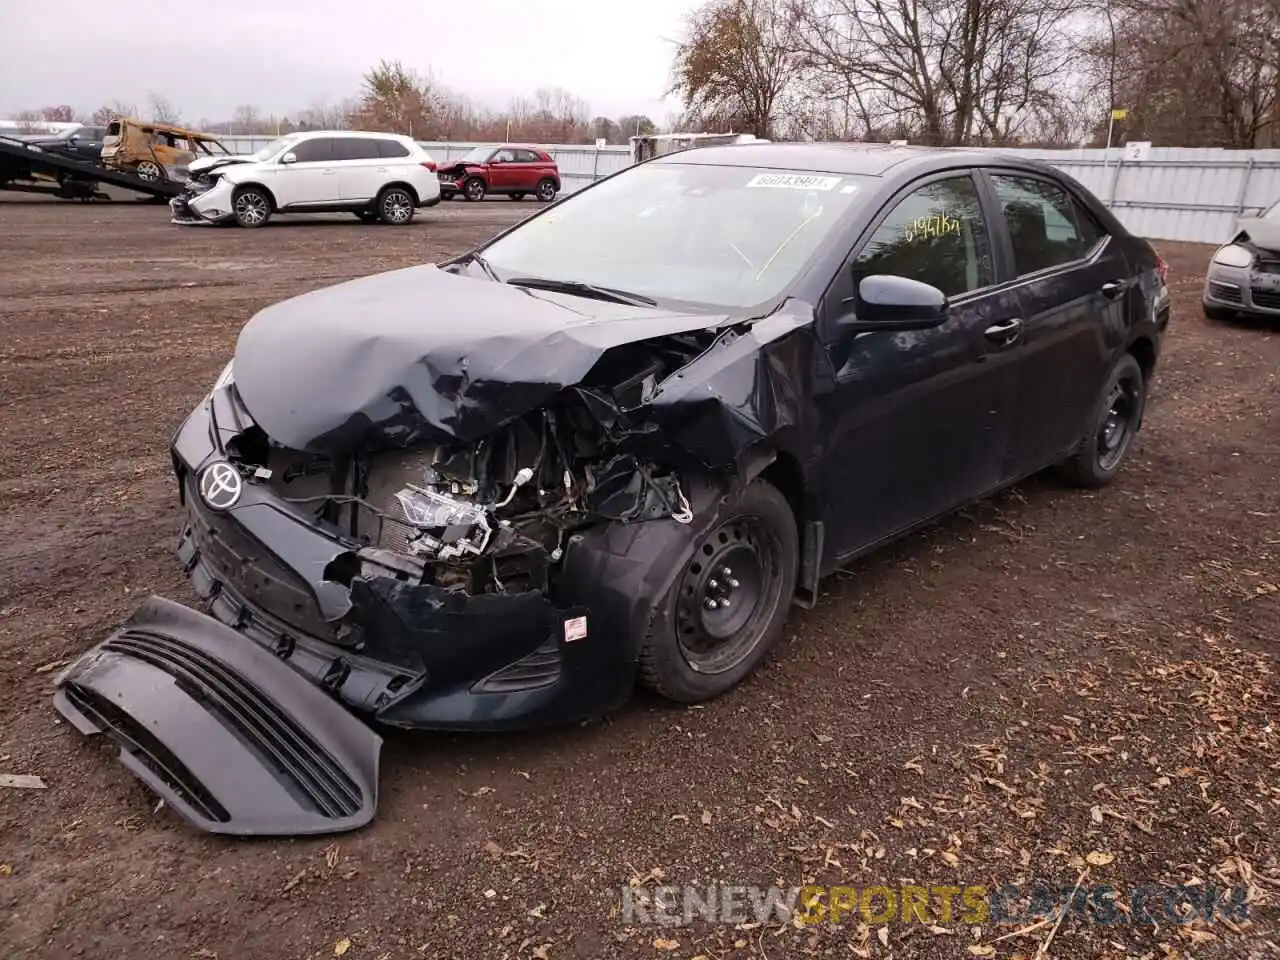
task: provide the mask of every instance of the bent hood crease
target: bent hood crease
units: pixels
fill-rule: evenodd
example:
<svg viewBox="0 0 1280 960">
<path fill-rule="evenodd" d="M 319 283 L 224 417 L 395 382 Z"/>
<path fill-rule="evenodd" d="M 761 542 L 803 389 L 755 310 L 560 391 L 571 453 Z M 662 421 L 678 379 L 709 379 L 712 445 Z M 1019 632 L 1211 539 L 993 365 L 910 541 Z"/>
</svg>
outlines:
<svg viewBox="0 0 1280 960">
<path fill-rule="evenodd" d="M 356 279 L 290 299 L 259 311 L 241 331 L 234 358 L 236 387 L 252 417 L 275 441 L 296 449 L 339 454 L 367 445 L 405 446 L 431 439 L 476 440 L 545 403 L 561 390 L 578 383 L 610 348 L 649 339 L 712 328 L 727 322 L 725 315 L 691 314 L 603 302 L 539 292 L 535 298 L 520 288 L 443 271 L 431 264 Z"/>
</svg>

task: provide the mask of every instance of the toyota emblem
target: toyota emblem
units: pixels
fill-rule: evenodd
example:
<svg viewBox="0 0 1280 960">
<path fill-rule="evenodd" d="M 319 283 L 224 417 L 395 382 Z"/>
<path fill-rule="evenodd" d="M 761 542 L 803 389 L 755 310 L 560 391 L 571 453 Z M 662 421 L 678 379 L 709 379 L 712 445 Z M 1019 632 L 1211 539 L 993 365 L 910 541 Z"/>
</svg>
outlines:
<svg viewBox="0 0 1280 960">
<path fill-rule="evenodd" d="M 207 467 L 202 474 L 199 487 L 201 497 L 209 507 L 218 510 L 225 510 L 235 505 L 242 493 L 243 483 L 239 472 L 229 463 L 219 461 Z"/>
</svg>

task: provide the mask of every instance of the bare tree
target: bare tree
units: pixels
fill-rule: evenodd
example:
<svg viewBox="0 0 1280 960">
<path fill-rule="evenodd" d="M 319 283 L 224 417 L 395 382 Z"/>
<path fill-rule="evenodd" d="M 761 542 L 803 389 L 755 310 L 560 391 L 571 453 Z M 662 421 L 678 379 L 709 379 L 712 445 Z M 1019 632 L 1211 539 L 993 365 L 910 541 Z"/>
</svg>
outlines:
<svg viewBox="0 0 1280 960">
<path fill-rule="evenodd" d="M 180 125 L 182 120 L 181 112 L 170 100 L 163 96 L 152 92 L 149 96 L 151 118 L 152 122 L 175 125 Z"/>
<path fill-rule="evenodd" d="M 1071 0 L 793 0 L 801 45 L 809 65 L 819 76 L 821 94 L 830 102 L 857 102 L 861 121 L 870 130 L 890 130 L 910 134 L 933 144 L 1001 143 L 1009 141 L 1061 106 L 1060 83 L 1072 64 L 1073 47 L 1065 27 Z"/>
<path fill-rule="evenodd" d="M 786 0 L 712 0 L 690 16 L 686 38 L 677 47 L 671 92 L 680 95 L 690 120 L 700 119 L 710 125 L 733 127 L 763 137 L 771 136 L 789 90 L 795 92 L 803 73 L 804 61 L 797 49 L 796 32 L 798 17 Z"/>
<path fill-rule="evenodd" d="M 138 117 L 138 109 L 134 104 L 118 100 L 114 100 L 102 105 L 91 114 L 91 120 L 94 125 L 103 126 L 118 118 Z"/>
</svg>

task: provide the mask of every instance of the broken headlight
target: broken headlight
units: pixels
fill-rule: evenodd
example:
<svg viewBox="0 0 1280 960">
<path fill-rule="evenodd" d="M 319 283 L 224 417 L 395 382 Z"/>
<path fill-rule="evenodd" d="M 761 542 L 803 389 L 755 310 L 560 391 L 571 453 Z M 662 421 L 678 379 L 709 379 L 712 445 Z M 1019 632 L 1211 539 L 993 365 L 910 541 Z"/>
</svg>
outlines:
<svg viewBox="0 0 1280 960">
<path fill-rule="evenodd" d="M 416 529 L 405 538 L 411 553 L 431 559 L 446 560 L 466 555 L 481 555 L 487 547 L 494 531 L 486 509 L 476 504 L 437 491 L 411 485 L 394 494 L 404 514 L 404 522 Z"/>
</svg>

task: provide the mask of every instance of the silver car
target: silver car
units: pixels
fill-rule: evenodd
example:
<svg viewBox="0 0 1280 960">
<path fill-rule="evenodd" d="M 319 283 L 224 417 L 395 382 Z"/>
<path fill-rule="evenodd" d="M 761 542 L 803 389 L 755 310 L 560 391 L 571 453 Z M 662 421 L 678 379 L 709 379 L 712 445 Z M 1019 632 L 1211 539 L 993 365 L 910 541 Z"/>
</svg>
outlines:
<svg viewBox="0 0 1280 960">
<path fill-rule="evenodd" d="M 1258 217 L 1239 219 L 1233 239 L 1214 252 L 1208 268 L 1203 294 L 1203 309 L 1208 319 L 1228 319 L 1242 315 L 1280 318 L 1280 201 L 1276 201 Z"/>
</svg>

